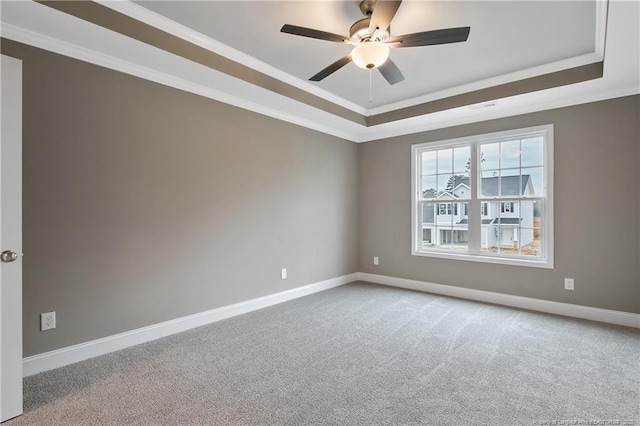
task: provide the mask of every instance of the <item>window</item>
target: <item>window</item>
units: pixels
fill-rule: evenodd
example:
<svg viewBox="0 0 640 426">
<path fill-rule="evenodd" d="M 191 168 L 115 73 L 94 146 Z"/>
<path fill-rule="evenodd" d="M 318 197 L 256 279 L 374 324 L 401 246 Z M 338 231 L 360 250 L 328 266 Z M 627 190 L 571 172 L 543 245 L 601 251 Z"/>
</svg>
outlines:
<svg viewBox="0 0 640 426">
<path fill-rule="evenodd" d="M 514 203 L 512 202 L 502 202 L 501 205 L 501 212 L 504 213 L 509 213 L 514 212 Z"/>
<path fill-rule="evenodd" d="M 458 213 L 458 207 L 457 203 L 439 203 L 438 206 L 438 215 L 457 215 Z"/>
<path fill-rule="evenodd" d="M 553 268 L 553 125 L 538 127 L 431 143 L 420 144 L 412 146 L 412 236 L 412 251 L 414 255 L 529 266 Z M 458 216 L 459 203 L 463 214 Z"/>
</svg>

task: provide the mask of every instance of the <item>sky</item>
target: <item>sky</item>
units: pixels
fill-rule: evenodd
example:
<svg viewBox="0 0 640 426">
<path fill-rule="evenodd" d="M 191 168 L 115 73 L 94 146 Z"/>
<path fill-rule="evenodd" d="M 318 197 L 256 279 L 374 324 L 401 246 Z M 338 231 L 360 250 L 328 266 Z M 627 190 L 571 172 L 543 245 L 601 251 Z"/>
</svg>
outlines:
<svg viewBox="0 0 640 426">
<path fill-rule="evenodd" d="M 480 169 L 483 177 L 525 175 L 530 175 L 535 195 L 543 195 L 543 137 L 533 137 L 535 138 L 520 139 L 498 142 L 483 143 L 479 145 L 481 162 Z M 429 189 L 434 189 L 438 192 L 444 191 L 452 175 L 462 175 L 469 176 L 468 164 L 471 151 L 469 145 L 452 148 L 445 148 L 435 151 L 423 152 L 421 156 L 422 184 L 422 191 Z"/>
</svg>

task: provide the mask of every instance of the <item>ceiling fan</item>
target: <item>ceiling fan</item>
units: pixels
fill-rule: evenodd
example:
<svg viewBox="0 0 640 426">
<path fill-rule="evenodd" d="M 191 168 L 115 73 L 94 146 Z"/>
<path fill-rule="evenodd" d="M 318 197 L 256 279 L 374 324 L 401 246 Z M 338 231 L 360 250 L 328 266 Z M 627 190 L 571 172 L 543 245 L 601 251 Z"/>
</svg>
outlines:
<svg viewBox="0 0 640 426">
<path fill-rule="evenodd" d="M 404 80 L 404 76 L 394 62 L 389 58 L 390 48 L 414 47 L 462 42 L 466 41 L 470 31 L 470 27 L 462 27 L 428 31 L 397 36 L 391 36 L 390 29 L 390 23 L 403 1 L 379 0 L 363 0 L 360 4 L 360 9 L 366 17 L 354 23 L 350 28 L 349 37 L 314 29 L 286 24 L 281 28 L 281 32 L 300 36 L 346 44 L 351 44 L 355 47 L 350 54 L 336 61 L 313 76 L 308 80 L 315 81 L 320 81 L 346 65 L 352 61 L 362 69 L 372 69 L 377 68 L 386 80 L 392 85 Z"/>
</svg>

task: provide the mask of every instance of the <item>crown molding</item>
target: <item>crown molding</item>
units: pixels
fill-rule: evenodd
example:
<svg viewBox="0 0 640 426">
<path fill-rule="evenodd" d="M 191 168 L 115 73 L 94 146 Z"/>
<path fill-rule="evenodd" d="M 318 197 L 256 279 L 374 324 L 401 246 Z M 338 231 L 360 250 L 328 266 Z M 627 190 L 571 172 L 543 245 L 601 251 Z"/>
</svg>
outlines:
<svg viewBox="0 0 640 426">
<path fill-rule="evenodd" d="M 373 108 L 370 112 L 372 116 L 406 108 L 434 101 L 506 84 L 540 76 L 583 66 L 603 61 L 602 56 L 597 53 L 593 52 L 582 55 L 505 74 L 446 89 L 421 96 Z"/>
<path fill-rule="evenodd" d="M 558 95 L 552 98 L 539 93 L 534 100 L 530 94 L 526 94 L 492 101 L 493 107 L 489 108 L 476 108 L 472 105 L 443 111 L 399 121 L 387 123 L 371 127 L 376 129 L 375 140 L 369 134 L 367 138 L 354 140 L 360 143 L 425 132 L 433 130 L 526 114 L 612 99 L 640 94 L 640 86 L 633 84 L 622 87 L 614 87 L 607 90 L 591 91 L 585 89 L 582 85 L 590 82 L 548 90 L 558 91 Z M 402 127 L 402 133 L 397 127 Z"/>
<path fill-rule="evenodd" d="M 603 61 L 604 59 L 609 0 L 596 0 L 594 52 L 589 53 L 509 73 L 453 87 L 405 100 L 377 107 L 370 110 L 370 116 L 409 107 L 465 93 L 542 75 Z"/>
<path fill-rule="evenodd" d="M 353 134 L 312 120 L 307 120 L 297 115 L 288 114 L 278 109 L 272 108 L 226 92 L 207 87 L 179 77 L 165 73 L 89 49 L 6 23 L 3 23 L 0 29 L 0 35 L 4 38 L 42 49 L 130 75 L 188 92 L 200 95 L 218 101 L 287 122 L 345 139 L 350 140 Z"/>
<path fill-rule="evenodd" d="M 281 81 L 362 115 L 368 115 L 368 109 L 347 100 L 306 81 L 294 76 L 203 34 L 141 6 L 129 0 L 93 0 L 101 5 L 168 33 L 239 63 L 271 76 Z"/>
<path fill-rule="evenodd" d="M 608 0 L 597 0 L 596 4 L 595 23 L 594 52 L 497 76 L 419 96 L 409 99 L 368 109 L 322 89 L 317 86 L 256 59 L 205 35 L 128 0 L 93 0 L 98 3 L 115 11 L 149 25 L 246 66 L 271 76 L 286 83 L 364 116 L 372 116 L 470 92 L 542 75 L 603 61 L 606 31 Z"/>
<path fill-rule="evenodd" d="M 609 3 L 599 2 L 600 16 L 608 16 L 607 43 L 604 77 L 599 79 L 483 102 L 478 105 L 459 107 L 367 127 L 261 87 L 236 79 L 223 73 L 172 54 L 38 3 L 30 2 L 16 2 L 22 4 L 29 4 L 30 8 L 14 10 L 12 14 L 3 13 L 0 34 L 9 39 L 192 93 L 317 131 L 355 142 L 365 142 L 476 122 L 636 94 L 640 92 L 637 61 L 640 42 L 633 37 L 637 34 L 637 16 L 630 12 L 639 8 L 637 4 L 621 1 Z M 597 58 L 591 54 L 567 61 L 589 61 Z M 122 5 L 137 6 L 129 1 L 121 1 Z M 105 51 L 104 46 L 110 46 L 111 50 Z"/>
<path fill-rule="evenodd" d="M 597 0 L 596 4 L 595 41 L 595 53 L 600 56 L 600 60 L 604 59 L 605 52 L 606 38 L 607 23 L 608 19 L 608 14 L 609 0 Z"/>
</svg>

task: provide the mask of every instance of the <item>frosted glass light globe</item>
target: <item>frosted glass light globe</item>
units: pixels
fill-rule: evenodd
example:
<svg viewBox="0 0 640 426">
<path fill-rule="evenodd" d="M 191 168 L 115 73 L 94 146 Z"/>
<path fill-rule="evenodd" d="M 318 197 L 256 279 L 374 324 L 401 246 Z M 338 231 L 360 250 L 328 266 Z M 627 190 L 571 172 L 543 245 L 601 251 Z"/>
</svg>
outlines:
<svg viewBox="0 0 640 426">
<path fill-rule="evenodd" d="M 354 63 L 359 67 L 365 69 L 371 69 L 376 68 L 383 64 L 388 59 L 390 50 L 388 45 L 381 42 L 365 42 L 357 45 L 353 50 L 351 55 Z"/>
</svg>

